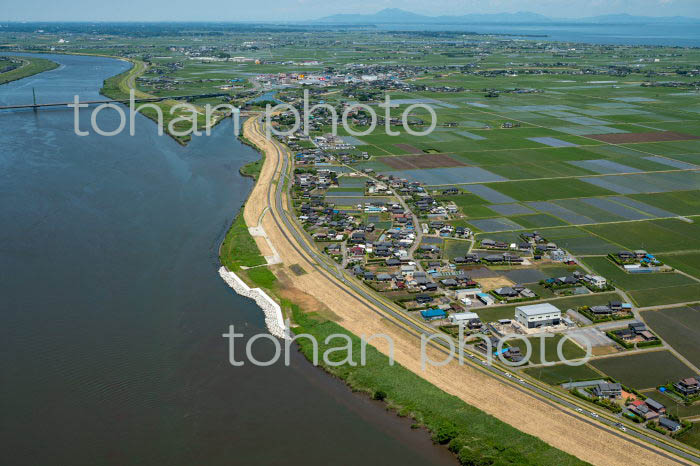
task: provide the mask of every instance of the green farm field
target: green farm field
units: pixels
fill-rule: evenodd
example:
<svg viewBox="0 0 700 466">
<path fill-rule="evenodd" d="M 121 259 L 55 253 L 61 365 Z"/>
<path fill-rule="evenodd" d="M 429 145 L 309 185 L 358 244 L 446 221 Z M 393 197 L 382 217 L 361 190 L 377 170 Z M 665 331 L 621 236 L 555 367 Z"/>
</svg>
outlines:
<svg viewBox="0 0 700 466">
<path fill-rule="evenodd" d="M 696 367 L 700 367 L 700 307 L 683 306 L 683 307 L 642 312 L 642 317 L 651 329 Z"/>
<path fill-rule="evenodd" d="M 652 351 L 636 354 L 603 358 L 592 360 L 589 365 L 628 386 L 637 389 L 651 388 L 692 375 L 692 370 L 683 363 L 670 352 L 663 351 Z"/>
<path fill-rule="evenodd" d="M 618 300 L 622 298 L 616 293 L 612 291 L 607 293 L 601 293 L 552 299 L 543 301 L 552 304 L 563 312 L 569 309 L 575 309 L 584 305 L 589 306 L 608 304 L 611 300 Z M 500 319 L 513 319 L 515 314 L 515 308 L 522 305 L 532 304 L 529 302 L 502 306 L 495 306 L 478 308 L 474 310 L 484 322 L 489 322 L 496 321 Z"/>
<path fill-rule="evenodd" d="M 696 421 L 691 429 L 679 437 L 678 436 L 678 440 L 696 449 L 700 449 L 700 424 Z"/>
<path fill-rule="evenodd" d="M 587 365 L 575 366 L 571 366 L 563 364 L 557 364 L 557 365 L 546 367 L 525 368 L 524 372 L 529 375 L 535 378 L 551 385 L 557 385 L 572 381 L 581 381 L 598 379 L 602 377 L 601 374 L 591 368 Z"/>
<path fill-rule="evenodd" d="M 700 251 L 694 252 L 686 252 L 688 251 L 671 254 L 664 254 L 659 256 L 663 262 L 679 270 L 689 274 L 699 279 L 700 279 Z M 700 296 L 698 298 L 700 301 Z"/>
<path fill-rule="evenodd" d="M 660 219 L 647 221 L 593 225 L 583 227 L 588 231 L 622 247 L 630 250 L 643 249 L 656 254 L 674 251 L 683 251 L 699 249 L 698 238 L 700 238 L 700 222 L 691 222 L 675 219 Z"/>
<path fill-rule="evenodd" d="M 57 68 L 58 64 L 50 60 L 36 57 L 22 57 L 20 65 L 11 70 L 1 73 L 0 74 L 0 85 L 14 81 Z M 0 68 L 11 65 L 9 59 L 0 56 Z"/>
<path fill-rule="evenodd" d="M 532 348 L 532 352 L 529 361 L 533 364 L 554 363 L 560 362 L 557 350 L 557 345 L 564 336 L 559 334 L 554 337 L 548 338 L 544 338 L 544 361 L 542 358 L 542 339 L 538 337 L 532 337 L 528 338 Z M 562 346 L 562 354 L 565 360 L 573 360 L 585 356 L 585 350 L 574 343 L 570 340 L 566 340 Z M 525 343 L 517 339 L 508 342 L 512 347 L 519 347 L 523 355 L 526 355 L 527 349 Z"/>
<path fill-rule="evenodd" d="M 604 276 L 615 285 L 626 291 L 638 306 L 642 307 L 685 302 L 697 300 L 700 295 L 700 283 L 686 276 L 672 272 L 640 274 L 631 274 L 624 271 L 606 257 L 586 257 L 583 261 L 597 273 Z"/>
</svg>

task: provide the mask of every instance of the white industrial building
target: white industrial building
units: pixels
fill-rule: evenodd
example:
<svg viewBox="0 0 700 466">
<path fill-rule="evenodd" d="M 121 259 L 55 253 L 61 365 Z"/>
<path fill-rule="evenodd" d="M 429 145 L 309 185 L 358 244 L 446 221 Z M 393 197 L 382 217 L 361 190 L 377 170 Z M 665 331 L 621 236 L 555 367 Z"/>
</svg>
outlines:
<svg viewBox="0 0 700 466">
<path fill-rule="evenodd" d="M 515 319 L 524 327 L 530 329 L 559 325 L 561 322 L 561 311 L 550 303 L 541 303 L 539 304 L 520 306 L 516 307 L 515 312 Z"/>
</svg>

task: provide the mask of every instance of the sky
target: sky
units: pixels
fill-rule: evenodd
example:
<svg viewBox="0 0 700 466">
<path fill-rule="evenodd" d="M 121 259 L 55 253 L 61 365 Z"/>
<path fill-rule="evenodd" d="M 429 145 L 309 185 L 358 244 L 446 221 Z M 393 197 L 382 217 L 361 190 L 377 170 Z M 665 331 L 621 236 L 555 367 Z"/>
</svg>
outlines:
<svg viewBox="0 0 700 466">
<path fill-rule="evenodd" d="M 337 13 L 372 13 L 385 8 L 398 8 L 431 16 L 528 11 L 556 18 L 596 16 L 604 14 L 623 13 L 647 16 L 683 16 L 700 17 L 700 0 L 430 0 L 359 0 L 350 2 L 346 0 L 179 0 L 119 0 L 112 2 L 101 0 L 1 0 L 0 22 L 9 21 L 286 21 L 294 21 L 314 19 Z"/>
</svg>

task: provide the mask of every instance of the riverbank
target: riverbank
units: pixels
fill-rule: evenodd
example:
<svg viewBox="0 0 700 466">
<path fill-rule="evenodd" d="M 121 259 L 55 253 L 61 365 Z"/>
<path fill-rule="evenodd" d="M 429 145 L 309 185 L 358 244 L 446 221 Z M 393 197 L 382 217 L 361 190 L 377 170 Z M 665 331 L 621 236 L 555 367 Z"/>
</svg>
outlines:
<svg viewBox="0 0 700 466">
<path fill-rule="evenodd" d="M 346 365 L 331 370 L 352 387 L 374 394 L 386 393 L 385 401 L 392 405 L 405 407 L 398 412 L 409 415 L 430 429 L 435 439 L 450 438 L 449 444 L 456 438 L 473 439 L 464 444 L 457 440 L 452 444 L 457 453 L 466 445 L 468 450 L 461 456 L 467 459 L 474 450 L 471 441 L 494 447 L 495 451 L 510 451 L 507 447 L 522 435 L 534 449 L 524 450 L 526 457 L 506 463 L 561 464 L 578 463 L 576 458 L 596 464 L 616 465 L 633 464 L 676 464 L 673 460 L 654 449 L 623 438 L 592 424 L 574 411 L 547 402 L 489 376 L 479 369 L 453 361 L 442 367 L 420 368 L 420 341 L 399 325 L 391 325 L 393 317 L 382 313 L 360 297 L 343 290 L 342 282 L 320 271 L 314 258 L 306 254 L 298 244 L 293 231 L 274 217 L 283 215 L 277 211 L 276 196 L 280 195 L 282 207 L 287 201 L 285 191 L 275 192 L 287 165 L 280 145 L 265 138 L 260 122 L 251 118 L 244 125 L 244 135 L 267 154 L 257 183 L 246 202 L 243 213 L 246 226 L 263 226 L 268 238 L 280 253 L 282 264 L 269 267 L 259 267 L 251 270 L 266 270 L 276 278 L 272 295 L 281 300 L 283 312 L 294 315 L 297 328 L 316 336 L 322 341 L 325 329 L 329 327 L 355 335 L 385 334 L 392 337 L 394 358 L 413 377 L 402 384 L 408 386 L 404 398 L 382 388 L 398 375 L 390 371 L 386 359 L 369 371 L 363 368 Z M 466 429 L 465 425 L 481 423 L 474 413 L 464 424 L 452 416 L 463 415 L 465 410 L 493 417 L 499 427 L 488 429 L 499 433 L 503 428 L 505 441 Z M 453 397 L 465 405 L 450 405 L 450 418 L 433 417 L 445 401 L 430 403 L 437 395 L 426 395 L 424 402 L 410 397 L 421 392 L 416 388 L 423 383 L 430 385 L 439 393 Z M 426 352 L 432 360 L 443 360 L 444 355 L 430 345 Z M 376 341 L 375 349 L 386 357 L 390 349 L 384 340 Z M 453 435 L 441 436 L 440 425 L 456 426 Z M 299 319 L 300 315 L 312 316 L 320 325 L 308 325 Z M 494 450 L 479 450 L 480 460 L 487 461 Z M 264 248 L 266 244 L 256 236 L 257 247 Z M 352 384 L 359 379 L 365 380 L 362 386 Z M 299 306 L 295 314 L 293 303 Z"/>
<path fill-rule="evenodd" d="M 131 63 L 132 67 L 128 70 L 105 80 L 103 86 L 100 90 L 101 94 L 109 98 L 117 100 L 129 100 L 130 92 L 133 88 L 135 98 L 153 98 L 157 96 L 138 90 L 135 81 L 148 70 L 148 64 L 140 60 L 115 56 L 110 58 L 120 59 Z M 172 100 L 165 100 L 153 103 L 161 109 L 163 117 L 163 131 L 181 145 L 186 145 L 191 139 L 191 135 L 181 136 L 172 133 L 169 128 L 171 122 L 176 121 L 172 126 L 176 132 L 184 132 L 192 129 L 192 115 L 176 107 L 183 102 Z M 196 106 L 197 131 L 205 131 L 208 127 L 204 109 Z M 230 116 L 230 112 L 216 111 L 212 117 L 211 129 L 224 119 Z M 140 113 L 158 124 L 158 114 L 156 110 L 150 107 L 145 107 Z"/>
<path fill-rule="evenodd" d="M 263 290 L 259 288 L 251 288 L 233 272 L 228 270 L 224 265 L 219 269 L 219 273 L 222 278 L 237 294 L 253 299 L 262 310 L 265 315 L 265 321 L 267 329 L 273 335 L 280 338 L 286 338 L 285 328 L 286 328 L 280 306 Z"/>
<path fill-rule="evenodd" d="M 39 73 L 52 70 L 58 68 L 58 64 L 50 60 L 41 58 L 13 57 L 13 58 L 21 60 L 24 62 L 21 66 L 12 70 L 0 74 L 0 85 L 4 84 L 32 76 Z"/>
<path fill-rule="evenodd" d="M 265 155 L 254 143 L 250 141 L 242 134 L 237 137 L 242 143 L 256 150 L 261 155 L 260 159 L 249 163 L 242 166 L 239 170 L 239 172 L 242 176 L 252 178 L 257 181 L 265 161 Z"/>
</svg>

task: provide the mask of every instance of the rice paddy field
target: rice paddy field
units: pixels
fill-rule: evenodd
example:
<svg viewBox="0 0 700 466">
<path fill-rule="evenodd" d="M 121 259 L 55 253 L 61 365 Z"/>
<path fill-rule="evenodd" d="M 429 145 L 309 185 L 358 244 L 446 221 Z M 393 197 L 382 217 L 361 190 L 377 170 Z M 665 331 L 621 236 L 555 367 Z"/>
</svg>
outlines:
<svg viewBox="0 0 700 466">
<path fill-rule="evenodd" d="M 685 302 L 700 298 L 700 94 L 662 86 L 649 85 L 631 76 L 600 79 L 584 76 L 543 75 L 536 78 L 522 74 L 482 78 L 450 72 L 443 76 L 420 79 L 425 84 L 463 86 L 464 92 L 444 94 L 437 92 L 390 92 L 400 106 L 391 113 L 398 116 L 409 103 L 428 103 L 437 114 L 438 123 L 451 123 L 427 136 L 373 134 L 356 138 L 373 157 L 359 166 L 373 168 L 376 172 L 423 183 L 441 200 L 454 202 L 460 208 L 460 225 L 470 226 L 480 238 L 517 240 L 518 231 L 536 230 L 576 256 L 602 256 L 622 250 L 647 250 L 685 274 L 628 278 L 593 257 L 591 265 L 597 273 L 607 274 L 641 307 Z M 501 93 L 498 98 L 485 98 L 476 87 L 485 81 L 494 89 L 535 89 L 526 93 Z M 445 187 L 458 187 L 460 195 L 440 196 Z M 428 113 L 419 109 L 411 115 L 428 119 Z M 514 64 L 525 58 L 515 53 Z"/>
<path fill-rule="evenodd" d="M 557 345 L 564 336 L 560 334 L 550 338 L 529 337 L 528 340 L 531 344 L 532 352 L 529 361 L 533 364 L 555 363 L 560 362 L 559 356 L 557 350 Z M 584 357 L 586 353 L 583 349 L 570 340 L 566 340 L 562 345 L 562 355 L 565 360 L 573 360 L 579 358 Z M 513 340 L 508 343 L 514 347 L 519 347 L 524 356 L 527 352 L 526 344 L 520 340 Z M 542 359 L 542 348 L 544 348 L 544 359 Z"/>
<path fill-rule="evenodd" d="M 691 446 L 697 449 L 700 449 L 700 423 L 696 421 L 691 429 L 679 437 L 678 440 Z"/>
<path fill-rule="evenodd" d="M 700 299 L 700 283 L 693 278 L 682 274 L 671 272 L 666 272 L 635 274 L 627 273 L 606 257 L 587 257 L 583 259 L 584 263 L 597 273 L 604 276 L 616 286 L 626 291 L 637 306 L 644 307 L 695 301 Z"/>
<path fill-rule="evenodd" d="M 571 366 L 563 364 L 559 364 L 551 366 L 546 366 L 524 369 L 525 373 L 535 378 L 551 385 L 557 385 L 573 381 L 595 380 L 603 377 L 601 374 L 591 368 L 587 365 L 575 366 Z"/>
<path fill-rule="evenodd" d="M 642 353 L 596 359 L 589 363 L 594 368 L 612 377 L 624 384 L 637 390 L 652 388 L 693 375 L 692 370 L 678 359 L 670 351 L 651 351 Z"/>
<path fill-rule="evenodd" d="M 700 306 L 684 306 L 675 308 L 647 311 L 642 312 L 642 317 L 646 323 L 652 327 L 656 333 L 691 363 L 697 367 L 700 367 Z"/>
</svg>

